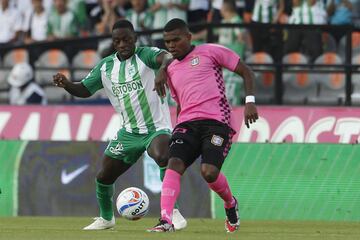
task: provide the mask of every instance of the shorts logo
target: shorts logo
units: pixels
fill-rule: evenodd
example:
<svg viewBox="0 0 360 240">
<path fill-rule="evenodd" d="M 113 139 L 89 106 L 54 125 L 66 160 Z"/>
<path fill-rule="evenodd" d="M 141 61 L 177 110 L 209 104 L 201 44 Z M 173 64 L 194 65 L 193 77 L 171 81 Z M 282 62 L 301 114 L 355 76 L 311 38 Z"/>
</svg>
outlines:
<svg viewBox="0 0 360 240">
<path fill-rule="evenodd" d="M 185 128 L 177 128 L 173 131 L 173 135 L 175 133 L 186 133 L 187 131 L 187 129 Z"/>
<path fill-rule="evenodd" d="M 124 154 L 122 152 L 124 149 L 122 143 L 119 142 L 115 147 L 109 147 L 109 150 L 112 154 L 116 155 L 120 155 Z"/>
<path fill-rule="evenodd" d="M 170 145 L 168 146 L 171 147 L 175 144 L 182 144 L 185 142 L 181 139 L 175 139 L 177 140 L 172 140 Z"/>
<path fill-rule="evenodd" d="M 195 66 L 199 64 L 200 60 L 199 62 L 199 57 L 193 57 L 195 58 L 191 59 L 191 66 Z"/>
<path fill-rule="evenodd" d="M 213 135 L 211 141 L 212 144 L 216 146 L 222 146 L 224 139 L 222 137 L 215 135 Z"/>
</svg>

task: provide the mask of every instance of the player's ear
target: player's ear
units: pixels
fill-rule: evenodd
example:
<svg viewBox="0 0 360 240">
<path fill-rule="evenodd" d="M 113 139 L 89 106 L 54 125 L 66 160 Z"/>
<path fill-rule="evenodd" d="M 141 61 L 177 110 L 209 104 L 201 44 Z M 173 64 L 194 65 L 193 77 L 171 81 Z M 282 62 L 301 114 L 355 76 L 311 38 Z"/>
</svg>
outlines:
<svg viewBox="0 0 360 240">
<path fill-rule="evenodd" d="M 189 31 L 187 34 L 187 38 L 190 42 L 192 38 L 192 35 Z"/>
</svg>

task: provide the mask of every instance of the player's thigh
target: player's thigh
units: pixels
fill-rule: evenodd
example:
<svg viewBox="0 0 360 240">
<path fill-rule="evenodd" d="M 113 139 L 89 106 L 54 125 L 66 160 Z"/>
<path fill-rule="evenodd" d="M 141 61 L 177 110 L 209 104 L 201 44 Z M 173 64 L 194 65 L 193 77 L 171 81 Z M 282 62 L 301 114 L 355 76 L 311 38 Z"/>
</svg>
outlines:
<svg viewBox="0 0 360 240">
<path fill-rule="evenodd" d="M 201 148 L 202 156 L 202 163 L 204 163 L 216 166 L 220 170 L 231 146 L 232 142 L 233 131 L 226 125 L 219 122 L 214 122 L 208 126 L 205 131 L 202 132 L 203 139 Z"/>
<path fill-rule="evenodd" d="M 145 145 L 144 145 L 142 140 L 143 136 L 136 134 L 126 132 L 124 128 L 118 131 L 118 132 L 115 138 L 112 139 L 105 150 L 105 155 L 111 158 L 116 159 L 130 165 L 134 164 L 140 157 L 144 153 L 145 149 Z"/>
<path fill-rule="evenodd" d="M 169 130 L 161 130 L 150 134 L 149 135 L 146 139 L 146 145 L 147 151 L 150 157 L 154 159 L 157 164 L 161 167 L 165 167 L 167 164 L 169 157 L 169 147 L 171 135 Z"/>
<path fill-rule="evenodd" d="M 191 124 L 179 124 L 174 130 L 171 139 L 170 147 L 169 151 L 170 159 L 179 159 L 183 161 L 187 169 L 199 156 L 201 151 L 201 140 L 198 134 L 195 129 L 191 127 Z"/>
</svg>

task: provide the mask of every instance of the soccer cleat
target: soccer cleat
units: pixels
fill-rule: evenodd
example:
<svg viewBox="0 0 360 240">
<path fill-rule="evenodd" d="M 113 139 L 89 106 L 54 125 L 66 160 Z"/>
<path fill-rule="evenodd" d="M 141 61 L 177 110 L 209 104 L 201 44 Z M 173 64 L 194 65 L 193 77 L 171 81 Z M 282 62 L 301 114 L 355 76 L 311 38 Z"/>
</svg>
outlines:
<svg viewBox="0 0 360 240">
<path fill-rule="evenodd" d="M 159 223 L 152 228 L 148 229 L 147 228 L 147 232 L 174 232 L 175 230 L 174 226 L 173 224 L 169 224 L 167 221 L 160 219 L 159 218 Z"/>
<path fill-rule="evenodd" d="M 97 217 L 93 219 L 96 220 L 91 224 L 83 228 L 83 230 L 103 230 L 111 228 L 115 226 L 115 220 L 114 215 L 110 221 L 109 221 L 101 217 Z"/>
<path fill-rule="evenodd" d="M 173 209 L 173 213 L 172 220 L 175 230 L 181 230 L 187 227 L 187 222 L 186 220 L 182 215 L 178 209 Z"/>
<path fill-rule="evenodd" d="M 233 197 L 235 201 L 235 206 L 229 209 L 225 208 L 226 215 L 225 224 L 225 230 L 229 233 L 235 232 L 239 228 L 240 224 L 239 212 L 238 207 L 238 202 L 236 198 L 234 197 Z"/>
</svg>

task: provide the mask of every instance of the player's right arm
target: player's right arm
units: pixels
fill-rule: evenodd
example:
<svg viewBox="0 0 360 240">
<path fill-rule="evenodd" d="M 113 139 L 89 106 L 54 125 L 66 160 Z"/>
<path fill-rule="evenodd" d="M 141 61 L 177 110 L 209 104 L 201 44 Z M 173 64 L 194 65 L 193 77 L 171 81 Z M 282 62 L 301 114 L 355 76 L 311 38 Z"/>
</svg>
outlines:
<svg viewBox="0 0 360 240">
<path fill-rule="evenodd" d="M 81 82 L 79 83 L 74 83 L 68 79 L 65 75 L 61 73 L 57 73 L 57 74 L 53 76 L 53 81 L 55 86 L 63 88 L 72 95 L 77 97 L 86 98 L 91 96 L 91 94 L 88 90 Z"/>
</svg>

